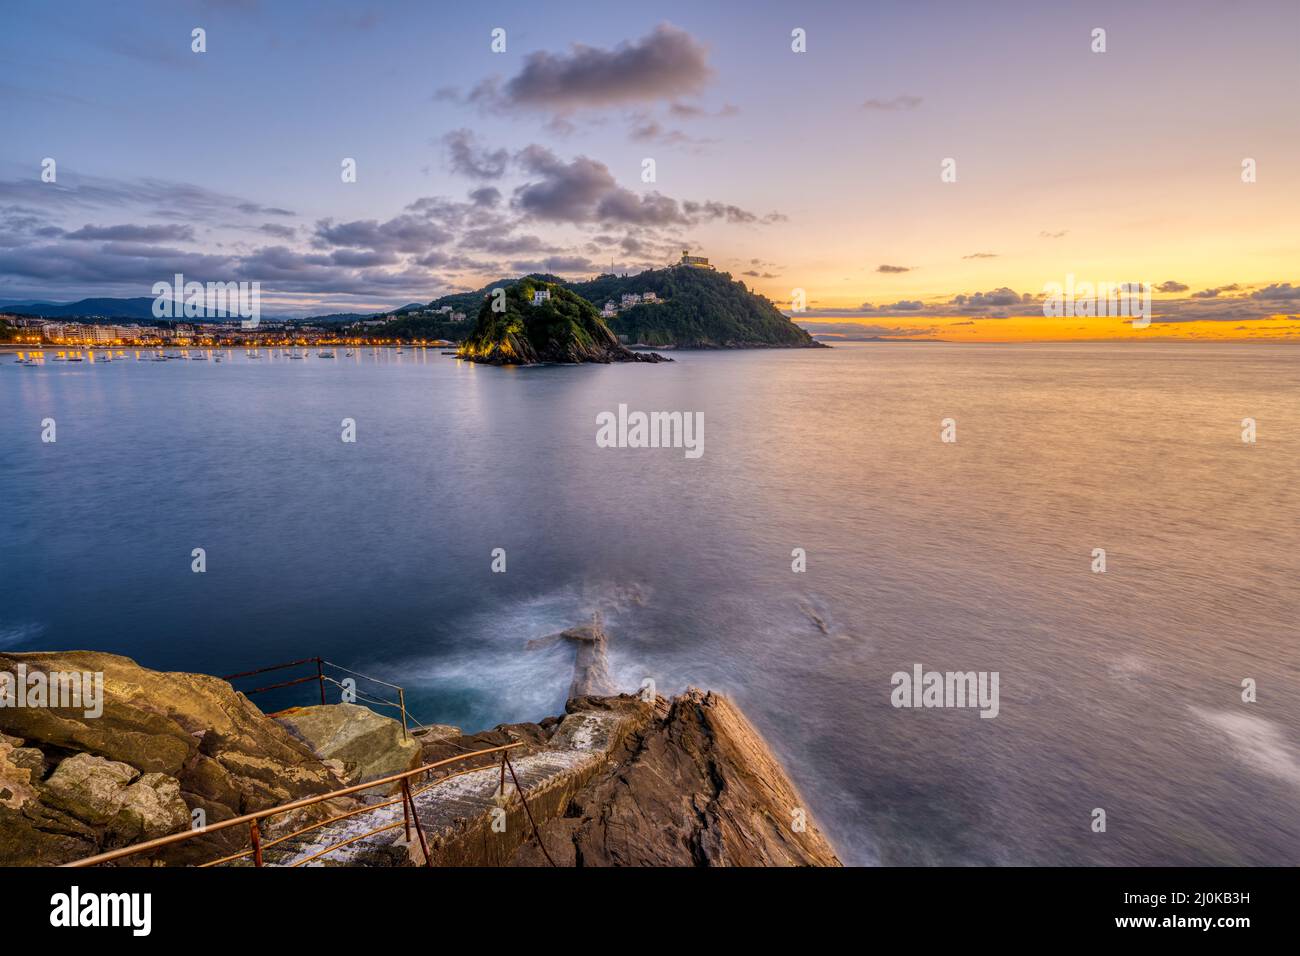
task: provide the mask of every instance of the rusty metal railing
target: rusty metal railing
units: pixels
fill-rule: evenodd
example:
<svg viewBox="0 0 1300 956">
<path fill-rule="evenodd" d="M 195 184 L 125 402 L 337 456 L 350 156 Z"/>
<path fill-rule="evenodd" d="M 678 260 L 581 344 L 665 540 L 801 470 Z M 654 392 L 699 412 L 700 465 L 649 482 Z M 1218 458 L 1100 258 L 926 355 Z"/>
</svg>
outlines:
<svg viewBox="0 0 1300 956">
<path fill-rule="evenodd" d="M 342 820 L 377 811 L 401 802 L 403 806 L 403 820 L 384 825 L 341 841 L 291 864 L 300 866 L 373 835 L 404 825 L 408 844 L 414 827 L 426 866 L 433 866 L 428 844 L 415 804 L 415 797 L 454 777 L 491 767 L 472 767 L 442 776 L 412 793 L 410 781 L 422 774 L 428 778 L 434 770 L 469 759 L 501 753 L 501 796 L 505 795 L 505 775 L 508 770 L 518 793 L 534 836 L 550 864 L 556 866 L 545 847 L 517 776 L 508 756 L 508 751 L 526 745 L 522 740 L 513 743 L 457 755 L 370 782 L 358 784 L 236 817 L 185 832 L 170 835 L 63 864 L 72 868 L 96 866 L 182 843 L 235 827 L 248 826 L 250 845 L 249 849 L 199 865 L 204 867 L 221 865 L 251 856 L 255 867 L 264 866 L 264 852 L 271 847 Z M 263 843 L 262 822 L 273 816 L 395 783 L 400 785 L 401 797 L 384 803 L 369 805 L 336 815 Z"/>
<path fill-rule="evenodd" d="M 320 704 L 327 704 L 325 687 L 328 682 L 343 689 L 343 684 L 325 672 L 325 668 L 329 667 L 361 679 L 393 689 L 397 692 L 397 702 L 367 695 L 353 688 L 352 692 L 357 699 L 371 705 L 394 708 L 400 712 L 404 739 L 409 736 L 408 722 L 414 722 L 419 728 L 424 726 L 406 710 L 404 687 L 399 686 L 346 668 L 317 656 L 268 666 L 225 676 L 221 679 L 231 682 L 241 679 L 272 672 L 314 664 L 316 673 L 242 691 L 247 696 L 278 690 L 314 681 L 319 684 Z"/>
<path fill-rule="evenodd" d="M 318 681 L 320 689 L 320 703 L 325 705 L 325 680 L 323 672 L 323 659 L 319 657 L 310 657 L 298 660 L 264 667 L 224 676 L 220 679 L 230 682 L 243 678 L 312 663 L 316 665 L 317 674 L 242 691 L 247 696 L 284 688 L 312 681 Z"/>
</svg>

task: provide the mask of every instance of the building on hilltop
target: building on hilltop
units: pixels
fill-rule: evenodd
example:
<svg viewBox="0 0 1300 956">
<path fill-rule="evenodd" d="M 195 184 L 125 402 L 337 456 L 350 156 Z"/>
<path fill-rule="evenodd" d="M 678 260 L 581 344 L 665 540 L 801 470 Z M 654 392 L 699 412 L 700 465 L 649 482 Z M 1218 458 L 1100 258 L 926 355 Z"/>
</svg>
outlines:
<svg viewBox="0 0 1300 956">
<path fill-rule="evenodd" d="M 548 290 L 535 290 L 532 297 L 531 304 L 535 306 L 543 303 L 551 298 L 551 292 Z"/>
<path fill-rule="evenodd" d="M 680 266 L 708 269 L 712 270 L 713 268 L 707 257 L 693 256 L 689 255 L 687 250 L 683 250 L 681 259 L 679 263 Z"/>
</svg>

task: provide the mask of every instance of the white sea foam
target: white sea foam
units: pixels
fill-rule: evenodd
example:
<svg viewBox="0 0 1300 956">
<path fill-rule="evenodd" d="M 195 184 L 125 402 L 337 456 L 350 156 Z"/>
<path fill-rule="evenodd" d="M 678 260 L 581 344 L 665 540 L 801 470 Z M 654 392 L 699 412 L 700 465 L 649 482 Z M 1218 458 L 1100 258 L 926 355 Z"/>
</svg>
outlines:
<svg viewBox="0 0 1300 956">
<path fill-rule="evenodd" d="M 1229 711 L 1212 711 L 1191 707 L 1193 714 L 1222 733 L 1236 756 L 1257 772 L 1300 787 L 1300 755 L 1294 745 L 1288 742 L 1277 725 L 1256 715 Z"/>
</svg>

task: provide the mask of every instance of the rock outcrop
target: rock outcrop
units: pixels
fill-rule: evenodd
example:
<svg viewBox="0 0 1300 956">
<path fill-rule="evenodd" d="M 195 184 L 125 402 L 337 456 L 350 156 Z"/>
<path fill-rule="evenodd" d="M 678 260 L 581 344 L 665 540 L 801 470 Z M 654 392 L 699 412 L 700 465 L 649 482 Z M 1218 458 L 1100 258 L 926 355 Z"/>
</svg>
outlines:
<svg viewBox="0 0 1300 956">
<path fill-rule="evenodd" d="M 512 772 L 504 785 L 499 754 L 437 768 L 412 782 L 420 820 L 435 865 L 704 866 L 839 865 L 835 854 L 770 749 L 733 703 L 722 695 L 693 690 L 671 700 L 603 694 L 611 685 L 605 655 L 606 634 L 598 620 L 550 637 L 577 644 L 574 689 L 600 693 L 575 695 L 561 716 L 467 735 L 442 725 L 403 741 L 398 723 L 351 704 L 300 708 L 273 720 L 220 679 L 196 674 L 153 672 L 117 655 L 83 652 L 0 655 L 0 668 L 104 674 L 103 715 L 43 707 L 0 707 L 0 865 L 55 864 L 186 829 L 196 808 L 211 823 L 413 767 L 509 743 Z M 361 803 L 350 800 L 344 807 L 333 801 L 281 816 L 263 831 L 268 841 L 267 865 L 409 865 L 423 860 L 417 841 L 405 838 L 400 801 L 387 801 L 365 814 L 345 815 Z M 125 865 L 204 863 L 247 848 L 247 832 L 238 827 L 124 861 Z M 288 837 L 307 823 L 328 818 L 327 827 Z"/>
<path fill-rule="evenodd" d="M 672 360 L 651 352 L 635 352 L 623 345 L 590 303 L 558 285 L 526 279 L 490 293 L 481 305 L 474 330 L 460 347 L 458 356 L 477 362 L 498 365 L 529 365 L 545 363 L 663 362 Z M 534 292 L 546 297 L 534 302 Z"/>
<path fill-rule="evenodd" d="M 560 866 L 840 866 L 832 847 L 816 826 L 806 805 L 761 736 L 726 696 L 692 689 L 668 702 L 660 697 L 639 727 L 627 735 L 604 769 L 575 793 L 565 812 L 540 826 L 547 853 Z M 524 844 L 511 860 L 515 865 L 546 865 L 546 858 L 535 841 Z M 633 698 L 581 698 L 568 703 L 570 713 L 613 706 Z"/>
<path fill-rule="evenodd" d="M 275 714 L 274 720 L 303 742 L 322 760 L 337 760 L 342 764 L 344 778 L 349 785 L 378 779 L 418 767 L 421 762 L 421 746 L 413 736 L 404 733 L 400 722 L 356 704 L 340 703 L 295 708 Z"/>
<path fill-rule="evenodd" d="M 544 648 L 563 641 L 568 641 L 576 646 L 573 678 L 568 694 L 569 698 L 588 696 L 609 696 L 617 694 L 618 690 L 609 672 L 607 655 L 608 637 L 599 614 L 595 614 L 591 624 L 574 627 L 558 633 L 529 641 L 525 646 L 530 650 Z"/>
<path fill-rule="evenodd" d="M 6 736 L 0 748 L 0 865 L 63 863 L 150 836 L 181 830 L 191 825 L 191 811 L 201 808 L 208 824 L 343 786 L 341 779 L 302 743 L 220 678 L 198 674 L 146 670 L 126 657 L 98 652 L 76 651 L 59 653 L 0 654 L 0 671 L 14 672 L 24 663 L 28 671 L 103 673 L 103 715 L 88 719 L 81 710 L 38 707 L 0 707 L 0 731 Z M 244 848 L 248 833 L 231 830 L 188 842 L 155 858 L 169 862 L 189 862 Z"/>
</svg>

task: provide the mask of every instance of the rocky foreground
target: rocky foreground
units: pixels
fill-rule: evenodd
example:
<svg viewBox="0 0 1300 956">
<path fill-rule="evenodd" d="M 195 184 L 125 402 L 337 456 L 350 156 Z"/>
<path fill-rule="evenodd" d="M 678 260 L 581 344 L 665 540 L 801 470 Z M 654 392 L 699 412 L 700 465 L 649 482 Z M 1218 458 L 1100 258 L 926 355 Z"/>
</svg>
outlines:
<svg viewBox="0 0 1300 956">
<path fill-rule="evenodd" d="M 103 716 L 49 708 L 0 708 L 0 865 L 52 865 L 192 828 L 197 810 L 208 824 L 502 743 L 523 742 L 510 756 L 536 826 L 535 832 L 513 783 L 500 790 L 500 762 L 488 756 L 446 768 L 441 783 L 422 782 L 416 803 L 434 865 L 685 866 L 840 865 L 768 746 L 725 696 L 692 689 L 673 699 L 581 694 L 571 697 L 563 715 L 467 735 L 452 727 L 431 727 L 405 739 L 397 722 L 352 704 L 299 707 L 270 718 L 223 680 L 200 674 L 152 672 L 123 657 L 95 652 L 0 654 L 0 670 L 99 671 L 105 675 Z M 267 856 L 268 865 L 411 865 L 426 862 L 417 842 L 403 839 L 401 826 L 316 858 L 323 848 L 401 816 L 400 806 L 376 810 L 278 844 Z M 196 864 L 247 849 L 247 831 L 236 827 L 126 860 L 121 865 Z M 576 644 L 579 658 L 573 691 L 604 684 L 604 638 L 598 624 L 556 636 Z M 353 796 L 272 818 L 263 839 L 273 839 L 363 805 Z M 370 803 L 393 797 L 367 791 Z"/>
</svg>

